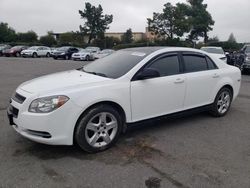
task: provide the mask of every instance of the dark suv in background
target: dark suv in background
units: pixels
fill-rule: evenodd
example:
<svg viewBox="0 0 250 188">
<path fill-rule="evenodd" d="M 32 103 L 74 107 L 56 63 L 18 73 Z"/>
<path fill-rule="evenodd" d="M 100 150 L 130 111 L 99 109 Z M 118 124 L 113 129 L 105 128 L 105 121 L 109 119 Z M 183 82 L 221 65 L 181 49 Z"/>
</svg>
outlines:
<svg viewBox="0 0 250 188">
<path fill-rule="evenodd" d="M 246 45 L 240 50 L 240 52 L 236 55 L 235 56 L 235 61 L 234 65 L 238 67 L 242 72 L 243 73 L 249 72 L 250 70 L 250 44 Z"/>
<path fill-rule="evenodd" d="M 54 51 L 52 55 L 54 59 L 62 58 L 63 59 L 67 59 L 65 60 L 71 59 L 71 57 L 73 53 L 77 53 L 79 50 L 77 48 L 73 47 L 61 47 L 59 48 L 55 51 Z"/>
</svg>

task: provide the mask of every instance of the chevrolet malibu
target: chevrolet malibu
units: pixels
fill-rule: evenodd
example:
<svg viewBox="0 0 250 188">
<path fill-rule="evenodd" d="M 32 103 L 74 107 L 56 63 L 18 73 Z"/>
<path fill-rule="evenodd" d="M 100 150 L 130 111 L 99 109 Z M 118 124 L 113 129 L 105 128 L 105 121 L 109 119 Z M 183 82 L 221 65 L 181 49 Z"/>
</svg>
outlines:
<svg viewBox="0 0 250 188">
<path fill-rule="evenodd" d="M 231 103 L 238 95 L 241 82 L 241 74 L 239 69 L 226 64 L 221 60 L 203 51 L 187 48 L 153 47 L 145 47 L 143 48 L 134 48 L 121 50 L 78 69 L 49 75 L 34 79 L 20 85 L 12 96 L 8 110 L 8 115 L 10 123 L 17 132 L 29 139 L 41 143 L 53 145 L 71 145 L 75 143 L 88 152 L 95 152 L 102 151 L 112 146 L 117 140 L 128 124 L 158 117 L 200 109 L 209 111 L 214 117 L 222 117 L 229 111 Z"/>
</svg>

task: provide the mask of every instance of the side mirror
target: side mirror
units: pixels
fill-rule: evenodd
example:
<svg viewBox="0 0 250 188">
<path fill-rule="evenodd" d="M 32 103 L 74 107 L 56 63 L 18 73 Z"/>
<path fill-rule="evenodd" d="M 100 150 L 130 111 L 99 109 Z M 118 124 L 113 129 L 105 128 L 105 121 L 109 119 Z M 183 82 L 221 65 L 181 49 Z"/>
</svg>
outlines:
<svg viewBox="0 0 250 188">
<path fill-rule="evenodd" d="M 160 77 L 160 73 L 155 69 L 149 68 L 145 68 L 144 70 L 140 72 L 137 76 L 137 80 L 143 80 L 153 78 Z"/>
</svg>

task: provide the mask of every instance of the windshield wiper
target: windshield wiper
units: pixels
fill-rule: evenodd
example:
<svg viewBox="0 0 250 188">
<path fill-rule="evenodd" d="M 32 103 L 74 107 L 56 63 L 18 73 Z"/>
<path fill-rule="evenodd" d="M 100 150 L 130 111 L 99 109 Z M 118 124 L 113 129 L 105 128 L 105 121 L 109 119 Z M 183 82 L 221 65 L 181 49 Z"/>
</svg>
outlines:
<svg viewBox="0 0 250 188">
<path fill-rule="evenodd" d="M 80 69 L 84 72 L 91 74 L 100 76 L 105 77 L 107 77 L 105 74 L 96 72 L 86 71 L 85 72 L 84 68 Z"/>
</svg>

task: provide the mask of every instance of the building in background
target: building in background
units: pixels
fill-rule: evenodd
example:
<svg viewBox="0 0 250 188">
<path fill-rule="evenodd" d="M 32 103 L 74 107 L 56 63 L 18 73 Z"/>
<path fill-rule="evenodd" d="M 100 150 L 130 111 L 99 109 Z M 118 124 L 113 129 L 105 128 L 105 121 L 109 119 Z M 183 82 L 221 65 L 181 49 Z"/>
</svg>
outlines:
<svg viewBox="0 0 250 188">
<path fill-rule="evenodd" d="M 156 35 L 149 31 L 148 27 L 146 27 L 145 30 L 145 32 L 134 32 L 132 33 L 133 37 L 133 39 L 135 42 L 140 41 L 145 41 L 145 40 L 147 41 L 154 42 L 157 37 Z M 126 33 L 124 32 L 107 32 L 103 35 L 106 37 L 113 37 L 118 39 L 121 40 L 123 35 Z M 60 36 L 61 35 L 64 33 L 52 33 L 52 35 L 56 38 L 54 39 L 59 40 Z M 85 43 L 87 43 L 88 39 L 87 35 L 86 37 L 85 35 L 84 38 Z"/>
</svg>

